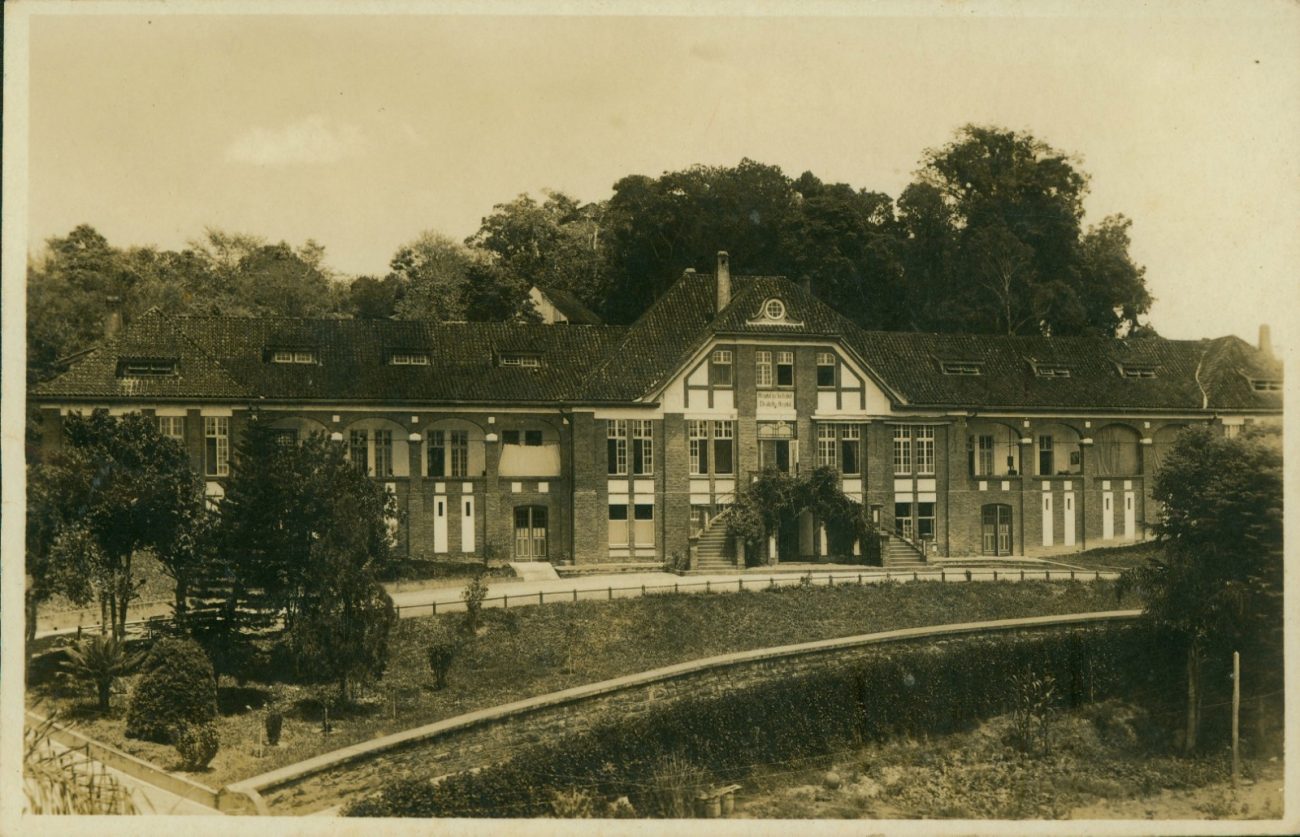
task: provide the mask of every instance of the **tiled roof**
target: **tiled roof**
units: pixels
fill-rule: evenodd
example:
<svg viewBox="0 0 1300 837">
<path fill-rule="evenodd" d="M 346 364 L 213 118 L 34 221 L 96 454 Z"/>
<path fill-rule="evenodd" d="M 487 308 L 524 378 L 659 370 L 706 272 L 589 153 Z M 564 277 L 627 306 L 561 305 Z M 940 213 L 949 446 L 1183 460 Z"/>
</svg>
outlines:
<svg viewBox="0 0 1300 837">
<path fill-rule="evenodd" d="M 33 389 L 35 397 L 95 398 L 112 397 L 362 401 L 627 403 L 653 397 L 692 354 L 714 337 L 794 336 L 839 339 L 900 403 L 914 407 L 1025 411 L 1052 410 L 1280 411 L 1282 393 L 1256 391 L 1251 379 L 1281 379 L 1281 365 L 1235 337 L 1201 340 L 1005 337 L 864 331 L 796 284 L 779 277 L 732 277 L 732 302 L 714 318 L 715 277 L 688 272 L 631 327 L 494 323 L 438 323 L 380 320 L 319 320 L 169 317 L 152 311 L 128 326 L 119 337 L 75 360 L 66 373 Z M 117 362 L 131 357 L 177 359 L 177 375 L 119 379 Z M 267 353 L 277 348 L 315 352 L 316 364 L 270 364 Z M 502 367 L 496 360 L 503 351 L 538 354 L 541 367 Z M 428 352 L 431 364 L 394 366 L 386 361 L 392 351 Z M 785 318 L 775 322 L 762 316 L 763 302 L 775 298 L 785 305 Z M 944 374 L 943 361 L 976 364 L 979 375 Z M 1127 378 L 1119 372 L 1124 365 L 1150 367 L 1154 377 Z M 1065 367 L 1069 376 L 1043 377 L 1035 365 Z"/>
</svg>

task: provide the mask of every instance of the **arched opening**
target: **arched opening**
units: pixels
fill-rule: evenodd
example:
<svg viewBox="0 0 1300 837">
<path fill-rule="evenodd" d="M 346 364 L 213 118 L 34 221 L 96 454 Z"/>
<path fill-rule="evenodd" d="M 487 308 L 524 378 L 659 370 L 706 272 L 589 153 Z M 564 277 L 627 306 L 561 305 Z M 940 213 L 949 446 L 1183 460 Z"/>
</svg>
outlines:
<svg viewBox="0 0 1300 837">
<path fill-rule="evenodd" d="M 407 431 L 401 426 L 387 419 L 372 418 L 360 420 L 350 423 L 343 434 L 349 458 L 357 467 L 369 475 L 381 478 L 409 476 L 409 445 Z"/>
<path fill-rule="evenodd" d="M 1033 433 L 1034 445 L 1034 475 L 1042 477 L 1069 475 L 1077 475 L 1082 473 L 1079 434 L 1072 428 L 1066 425 L 1053 423 L 1036 427 Z"/>
<path fill-rule="evenodd" d="M 1187 429 L 1187 425 L 1169 425 L 1161 428 L 1153 434 L 1150 449 L 1150 454 L 1152 458 L 1151 469 L 1154 472 L 1159 470 L 1168 454 L 1182 432 Z"/>
<path fill-rule="evenodd" d="M 424 476 L 435 479 L 479 477 L 485 475 L 485 440 L 483 430 L 474 423 L 462 420 L 448 419 L 434 422 L 425 432 L 426 452 L 422 465 Z"/>
<path fill-rule="evenodd" d="M 1131 476 L 1141 474 L 1140 442 L 1138 432 L 1125 425 L 1112 424 L 1099 429 L 1095 436 L 1095 445 L 1097 464 L 1097 472 L 1099 476 Z"/>
<path fill-rule="evenodd" d="M 973 477 L 985 477 L 1017 475 L 1021 473 L 1019 436 L 1013 428 L 1003 424 L 992 422 L 972 422 L 968 428 L 968 472 Z"/>
<path fill-rule="evenodd" d="M 559 433 L 553 426 L 544 422 L 522 422 L 500 431 L 501 450 L 498 470 L 499 476 L 518 477 L 557 477 L 561 475 L 561 463 Z"/>
</svg>

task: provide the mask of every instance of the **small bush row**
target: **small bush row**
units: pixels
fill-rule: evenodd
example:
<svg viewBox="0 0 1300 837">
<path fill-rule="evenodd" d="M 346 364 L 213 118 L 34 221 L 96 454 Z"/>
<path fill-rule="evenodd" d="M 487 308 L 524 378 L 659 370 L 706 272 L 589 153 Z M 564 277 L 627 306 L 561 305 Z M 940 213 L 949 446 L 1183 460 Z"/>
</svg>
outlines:
<svg viewBox="0 0 1300 837">
<path fill-rule="evenodd" d="M 921 736 L 951 732 L 1013 708 L 1016 697 L 1010 678 L 1028 670 L 1054 679 L 1062 705 L 1077 706 L 1114 695 L 1153 690 L 1162 675 L 1158 639 L 1137 626 L 1110 626 L 1063 632 L 963 638 L 936 643 L 883 647 L 864 660 L 792 678 L 768 681 L 717 697 L 684 699 L 650 713 L 605 724 L 585 734 L 523 750 L 507 762 L 451 776 L 434 785 L 426 777 L 391 781 L 376 795 L 348 807 L 349 816 L 534 817 L 554 814 L 556 797 L 579 789 L 605 801 L 627 796 L 635 810 L 653 816 L 680 816 L 679 794 L 663 794 L 664 764 L 687 764 L 704 773 L 691 781 L 697 785 L 741 779 L 754 765 L 792 762 L 900 734 Z"/>
</svg>

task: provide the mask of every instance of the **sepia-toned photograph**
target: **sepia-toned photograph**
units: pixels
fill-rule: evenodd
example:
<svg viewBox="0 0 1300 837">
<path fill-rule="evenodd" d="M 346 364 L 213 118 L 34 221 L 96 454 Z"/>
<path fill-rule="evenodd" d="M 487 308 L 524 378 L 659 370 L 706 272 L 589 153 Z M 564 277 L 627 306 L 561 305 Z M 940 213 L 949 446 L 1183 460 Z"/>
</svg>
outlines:
<svg viewBox="0 0 1300 837">
<path fill-rule="evenodd" d="M 433 832 L 756 833 L 1287 834 L 1300 830 L 1286 696 L 1296 626 L 1284 604 L 1284 371 L 1300 342 L 1300 7 L 1293 3 L 925 2 L 615 6 L 605 3 L 16 3 L 4 7 L 3 819 L 7 833 L 173 833 L 178 824 L 200 834 Z"/>
</svg>

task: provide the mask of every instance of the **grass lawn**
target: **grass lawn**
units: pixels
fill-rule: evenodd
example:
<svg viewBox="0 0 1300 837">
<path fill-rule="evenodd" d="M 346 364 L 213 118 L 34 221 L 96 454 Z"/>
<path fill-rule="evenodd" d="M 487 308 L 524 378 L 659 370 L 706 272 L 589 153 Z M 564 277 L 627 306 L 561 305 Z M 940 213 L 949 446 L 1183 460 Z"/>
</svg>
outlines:
<svg viewBox="0 0 1300 837">
<path fill-rule="evenodd" d="M 1122 570 L 1143 565 L 1152 557 L 1159 554 L 1161 547 L 1154 542 L 1144 542 L 1124 546 L 1095 548 L 1076 554 L 1049 557 L 1046 560 L 1090 570 Z"/>
<path fill-rule="evenodd" d="M 586 683 L 720 653 L 915 626 L 1136 607 L 1136 600 L 1117 601 L 1112 582 L 1032 582 L 926 583 L 800 588 L 718 594 L 664 594 L 635 599 L 570 603 L 483 612 L 480 632 L 453 664 L 448 688 L 435 692 L 424 652 L 436 619 L 458 624 L 461 614 L 400 620 L 391 638 L 388 672 L 356 706 L 336 718 L 331 735 L 321 733 L 319 688 L 284 682 L 237 684 L 224 678 L 221 684 L 221 749 L 209 770 L 193 778 L 216 787 L 354 743 L 478 709 Z M 172 748 L 123 738 L 126 693 L 114 695 L 112 714 L 101 718 L 94 710 L 90 690 L 62 678 L 32 676 L 27 703 L 79 724 L 87 734 L 172 770 L 178 760 Z M 281 745 L 259 751 L 257 741 L 266 709 L 273 706 L 285 714 Z"/>
<path fill-rule="evenodd" d="M 1159 742 L 1153 724 L 1140 709 L 1115 700 L 1076 709 L 1051 721 L 1047 751 L 1026 755 L 1010 744 L 1011 716 L 992 718 L 972 730 L 927 741 L 904 739 L 874 744 L 801 768 L 754 772 L 737 798 L 737 816 L 757 818 L 961 818 L 966 819 L 1059 818 L 1273 818 L 1282 815 L 1282 766 L 1280 761 L 1246 760 L 1243 775 L 1256 781 L 1235 793 L 1228 784 L 1230 765 L 1224 753 L 1188 759 L 1170 755 Z"/>
</svg>

